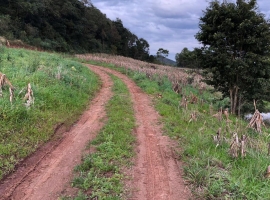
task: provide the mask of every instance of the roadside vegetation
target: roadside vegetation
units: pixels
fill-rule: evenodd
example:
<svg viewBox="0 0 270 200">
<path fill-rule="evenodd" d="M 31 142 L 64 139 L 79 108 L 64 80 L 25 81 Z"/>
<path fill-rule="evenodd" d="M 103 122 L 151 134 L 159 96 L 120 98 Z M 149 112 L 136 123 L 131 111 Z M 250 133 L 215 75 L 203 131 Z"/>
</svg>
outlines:
<svg viewBox="0 0 270 200">
<path fill-rule="evenodd" d="M 2 46 L 0 49 L 0 71 L 10 82 L 14 88 L 12 102 L 10 100 L 9 86 L 4 83 L 3 90 L 3 95 L 0 99 L 0 179 L 9 173 L 12 172 L 16 164 L 36 150 L 41 145 L 52 137 L 58 126 L 62 126 L 68 129 L 74 123 L 93 97 L 100 86 L 98 77 L 91 72 L 86 67 L 75 61 L 68 59 L 63 55 L 48 53 L 44 53 L 19 49 L 10 49 Z M 27 102 L 24 98 L 27 91 L 27 86 L 30 82 L 32 89 L 34 98 L 32 104 L 27 106 Z"/>
<path fill-rule="evenodd" d="M 178 141 L 180 150 L 176 150 L 180 159 L 185 163 L 184 171 L 187 184 L 189 184 L 193 192 L 195 198 L 202 199 L 265 199 L 270 198 L 270 193 L 268 187 L 270 182 L 267 171 L 269 156 L 268 148 L 269 136 L 270 130 L 266 127 L 262 126 L 262 132 L 260 133 L 251 128 L 247 128 L 249 122 L 230 114 L 226 116 L 224 110 L 230 106 L 228 98 L 222 99 L 222 94 L 214 92 L 213 88 L 209 87 L 200 88 L 202 87 L 194 82 L 197 76 L 191 75 L 195 72 L 192 70 L 186 70 L 188 81 L 178 82 L 181 87 L 180 90 L 174 91 L 174 86 L 168 77 L 158 75 L 160 70 L 156 70 L 156 76 L 151 66 L 142 68 L 136 65 L 127 67 L 111 64 L 103 64 L 96 59 L 95 61 L 87 61 L 92 64 L 97 64 L 115 69 L 130 76 L 145 92 L 154 97 L 154 101 L 156 108 L 162 117 L 164 125 L 164 132 L 174 140 Z M 242 136 L 246 136 L 244 154 L 242 155 L 240 150 L 241 146 L 238 142 L 235 149 L 232 147 L 235 141 L 235 132 L 240 142 L 242 141 Z M 151 69 L 154 74 L 149 75 Z M 158 69 L 163 69 L 159 65 Z"/>
<path fill-rule="evenodd" d="M 72 182 L 72 186 L 80 189 L 79 194 L 73 199 L 121 199 L 124 194 L 123 180 L 124 178 L 123 169 L 131 165 L 131 159 L 135 154 L 133 148 L 135 140 L 135 136 L 132 133 L 135 123 L 134 114 L 131 99 L 126 85 L 118 78 L 111 76 L 114 82 L 113 91 L 114 95 L 106 106 L 107 117 L 108 117 L 106 124 L 95 139 L 87 147 L 92 153 L 83 156 L 82 163 L 75 168 L 75 177 Z M 63 197 L 63 199 L 71 199 L 68 197 Z"/>
</svg>

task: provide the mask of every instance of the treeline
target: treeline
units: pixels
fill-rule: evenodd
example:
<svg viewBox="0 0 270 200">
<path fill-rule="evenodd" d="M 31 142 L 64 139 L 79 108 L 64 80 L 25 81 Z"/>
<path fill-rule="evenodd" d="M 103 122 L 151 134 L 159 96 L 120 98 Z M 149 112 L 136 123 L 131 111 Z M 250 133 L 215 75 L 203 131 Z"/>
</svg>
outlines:
<svg viewBox="0 0 270 200">
<path fill-rule="evenodd" d="M 154 56 L 149 56 L 149 44 L 145 39 L 139 38 L 124 27 L 120 18 L 113 21 L 109 19 L 88 1 L 68 0 L 16 0 L 12 1 L 8 0 L 0 0 L 0 36 L 4 36 L 9 39 L 18 39 L 28 44 L 48 50 L 75 53 L 98 52 L 121 55 L 150 62 L 154 60 Z"/>
<path fill-rule="evenodd" d="M 185 47 L 181 52 L 176 54 L 175 58 L 177 65 L 177 67 L 190 68 L 200 68 L 200 62 L 198 56 L 198 48 L 196 48 L 192 51 Z"/>
</svg>

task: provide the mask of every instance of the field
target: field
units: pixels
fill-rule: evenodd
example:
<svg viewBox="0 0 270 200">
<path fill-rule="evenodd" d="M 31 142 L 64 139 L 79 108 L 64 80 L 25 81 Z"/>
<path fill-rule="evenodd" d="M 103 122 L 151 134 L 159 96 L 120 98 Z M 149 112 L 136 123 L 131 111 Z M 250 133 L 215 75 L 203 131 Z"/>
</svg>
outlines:
<svg viewBox="0 0 270 200">
<path fill-rule="evenodd" d="M 6 77 L 11 83 L 15 89 L 14 92 L 12 102 L 10 102 L 10 94 L 8 85 L 3 86 L 3 97 L 0 98 L 0 178 L 13 171 L 16 164 L 32 153 L 41 145 L 52 137 L 57 129 L 62 125 L 62 130 L 68 130 L 87 106 L 89 99 L 93 98 L 97 90 L 100 86 L 97 76 L 79 63 L 71 60 L 64 55 L 23 50 L 24 49 L 9 49 L 2 46 L 0 49 L 0 72 L 6 75 Z M 34 100 L 31 105 L 27 106 L 27 100 L 24 98 L 27 92 L 27 86 L 29 82 L 32 88 Z"/>
<path fill-rule="evenodd" d="M 270 130 L 265 126 L 262 127 L 262 132 L 260 133 L 251 128 L 247 128 L 248 122 L 231 115 L 230 114 L 228 120 L 224 114 L 218 119 L 220 108 L 224 110 L 229 107 L 228 99 L 220 100 L 220 93 L 215 93 L 208 87 L 202 84 L 198 84 L 197 79 L 198 75 L 194 74 L 185 70 L 172 71 L 173 75 L 170 74 L 170 67 L 165 67 L 159 66 L 155 70 L 148 64 L 139 64 L 135 61 L 131 62 L 127 65 L 122 59 L 103 56 L 101 58 L 89 55 L 89 63 L 105 63 L 103 65 L 120 71 L 125 74 L 129 75 L 143 90 L 154 97 L 155 106 L 162 118 L 162 120 L 165 125 L 165 132 L 173 139 L 177 141 L 182 150 L 178 152 L 179 159 L 183 160 L 185 164 L 184 170 L 186 181 L 190 184 L 195 198 L 202 199 L 266 199 L 270 198 L 270 193 L 268 189 L 269 182 L 267 170 L 269 163 L 268 143 Z M 232 145 L 235 140 L 235 133 L 237 134 L 239 141 L 242 141 L 242 135 L 246 136 L 245 143 L 245 155 L 241 156 L 240 147 L 239 143 L 237 149 L 238 154 L 237 158 L 233 153 Z M 175 81 L 182 87 L 179 93 L 173 91 Z M 220 138 L 217 142 L 216 137 L 218 132 L 220 132 Z M 165 77 L 160 75 L 162 70 L 166 74 Z M 187 100 L 185 105 L 184 97 Z M 82 57 L 87 60 L 87 56 Z"/>
<path fill-rule="evenodd" d="M 182 162 L 179 168 L 183 168 L 185 182 L 192 191 L 192 199 L 270 199 L 269 180 L 267 170 L 269 163 L 269 128 L 262 125 L 260 132 L 248 127 L 248 122 L 227 113 L 225 109 L 228 108 L 229 102 L 227 98 L 221 99 L 222 95 L 203 83 L 200 71 L 150 64 L 122 57 L 110 56 L 103 54 L 78 55 L 74 57 L 59 54 L 45 53 L 0 47 L 0 70 L 15 88 L 12 100 L 10 102 L 10 93 L 8 84 L 3 87 L 3 96 L 0 100 L 0 128 L 1 132 L 0 149 L 0 172 L 2 178 L 11 172 L 15 171 L 15 166 L 49 140 L 57 139 L 57 130 L 68 131 L 87 107 L 89 100 L 93 99 L 102 84 L 97 76 L 81 63 L 103 66 L 102 70 L 108 74 L 113 73 L 107 69 L 118 71 L 132 79 L 143 91 L 149 95 L 156 110 L 161 117 L 159 123 L 163 125 L 162 133 L 176 143 L 177 147 L 171 146 L 174 159 Z M 132 108 L 136 104 L 130 96 L 139 93 L 137 89 L 127 89 L 126 79 L 110 75 L 113 84 L 112 89 L 113 96 L 105 106 L 107 117 L 103 119 L 104 126 L 98 134 L 96 139 L 90 142 L 82 156 L 82 163 L 76 167 L 70 184 L 75 190 L 71 197 L 69 193 L 63 195 L 62 199 L 87 199 L 91 198 L 110 199 L 126 199 L 132 194 L 126 184 L 126 175 L 123 170 L 131 167 L 135 164 L 134 159 L 139 152 L 134 151 L 137 139 L 132 132 L 138 129 L 136 114 Z M 32 87 L 34 100 L 31 104 L 24 99 L 29 82 Z M 148 153 L 153 152 L 150 148 Z"/>
</svg>

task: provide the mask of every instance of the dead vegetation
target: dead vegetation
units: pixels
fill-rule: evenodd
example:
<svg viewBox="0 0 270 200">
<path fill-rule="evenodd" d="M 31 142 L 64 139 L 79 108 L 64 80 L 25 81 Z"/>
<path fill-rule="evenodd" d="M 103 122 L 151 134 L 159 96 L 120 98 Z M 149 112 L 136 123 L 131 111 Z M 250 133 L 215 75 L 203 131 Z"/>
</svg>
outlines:
<svg viewBox="0 0 270 200">
<path fill-rule="evenodd" d="M 3 89 L 5 85 L 8 85 L 9 87 L 10 98 L 9 98 L 11 103 L 12 103 L 14 96 L 14 91 L 15 89 L 9 80 L 6 76 L 6 75 L 0 72 L 0 97 L 3 97 Z"/>
<path fill-rule="evenodd" d="M 9 86 L 9 99 L 10 103 L 12 103 L 15 97 L 14 94 L 15 87 L 14 87 L 6 76 L 6 75 L 0 72 L 0 97 L 3 97 L 3 90 L 4 86 Z M 25 101 L 25 105 L 26 107 L 30 107 L 34 102 L 33 90 L 32 90 L 30 82 L 27 87 L 27 92 L 24 97 L 23 100 Z M 19 95 L 21 93 L 20 91 Z"/>
<path fill-rule="evenodd" d="M 146 74 L 146 76 L 150 79 L 157 77 L 161 79 L 164 77 L 168 77 L 168 78 L 172 84 L 172 89 L 178 94 L 182 93 L 182 88 L 189 84 L 196 88 L 200 90 L 204 90 L 207 86 L 202 80 L 202 76 L 198 73 L 194 72 L 193 70 L 176 67 L 167 66 L 163 65 L 153 65 L 153 64 L 121 56 L 116 56 L 105 54 L 85 54 L 83 55 L 76 55 L 76 57 L 86 60 L 90 60 L 99 62 L 104 63 L 113 64 L 118 67 L 125 68 L 127 72 L 130 68 L 130 70 L 135 71 Z"/>
<path fill-rule="evenodd" d="M 256 109 L 254 114 L 246 128 L 244 126 L 239 129 L 244 129 L 239 131 L 238 123 L 237 119 L 234 124 L 230 119 L 228 107 L 224 109 L 221 107 L 216 114 L 213 114 L 213 107 L 212 103 L 209 107 L 209 116 L 216 118 L 220 125 L 226 124 L 223 135 L 221 126 L 217 131 L 215 135 L 212 134 L 213 140 L 217 147 L 223 143 L 229 144 L 229 148 L 228 152 L 231 157 L 236 158 L 240 157 L 242 158 L 246 157 L 247 151 L 246 149 L 249 148 L 258 149 L 257 145 L 262 146 L 253 140 L 255 139 L 248 140 L 248 136 L 244 133 L 247 132 L 247 128 L 251 128 L 260 134 L 262 133 L 262 126 L 266 126 L 263 121 L 263 118 L 259 111 Z M 178 112 L 180 107 L 187 111 L 189 108 L 189 104 L 197 104 L 201 101 L 197 96 L 192 93 L 188 95 L 183 95 L 181 100 L 179 101 Z M 188 123 L 192 122 L 196 122 L 198 119 L 198 112 L 190 110 L 189 118 L 187 121 Z M 268 148 L 268 155 L 270 155 L 270 142 Z M 239 138 L 238 132 L 242 132 Z M 208 112 L 204 111 L 205 115 Z"/>
<path fill-rule="evenodd" d="M 250 121 L 247 127 L 249 128 L 253 128 L 256 132 L 261 133 L 262 131 L 261 129 L 263 124 L 264 127 L 265 125 L 263 121 L 263 118 L 259 111 L 257 110 L 259 109 L 256 109 L 254 114 L 253 115 L 253 116 Z"/>
<path fill-rule="evenodd" d="M 27 94 L 26 92 L 24 99 L 22 100 L 26 101 L 25 104 L 26 107 L 30 107 L 33 103 L 34 105 L 34 98 L 33 91 L 31 87 L 31 85 L 32 84 L 28 83 L 27 88 Z"/>
</svg>

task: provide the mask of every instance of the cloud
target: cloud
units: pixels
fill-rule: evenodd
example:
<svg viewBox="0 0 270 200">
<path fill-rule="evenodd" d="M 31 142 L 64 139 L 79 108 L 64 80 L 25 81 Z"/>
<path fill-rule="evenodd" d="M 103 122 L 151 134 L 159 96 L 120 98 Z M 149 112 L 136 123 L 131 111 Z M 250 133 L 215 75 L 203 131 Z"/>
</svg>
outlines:
<svg viewBox="0 0 270 200">
<path fill-rule="evenodd" d="M 128 0 L 92 0 L 93 5 L 99 9 L 109 18 L 114 21 L 117 17 L 121 19 L 125 27 L 140 38 L 147 40 L 150 46 L 150 53 L 155 55 L 159 48 L 163 48 L 169 50 L 169 58 L 174 60 L 175 54 L 181 52 L 184 47 L 191 49 L 200 46 L 194 36 L 199 30 L 198 25 L 200 16 L 202 16 L 203 12 L 210 4 L 205 0 Z M 259 10 L 265 14 L 269 19 L 270 13 L 270 7 L 269 0 L 258 0 Z M 226 0 L 229 2 L 235 2 L 235 0 Z"/>
<path fill-rule="evenodd" d="M 152 2 L 154 2 L 152 8 L 153 8 L 153 12 L 157 14 L 156 15 L 157 17 L 166 18 L 190 18 L 191 15 L 195 15 L 194 14 L 199 16 L 201 11 L 200 9 L 200 5 L 198 8 L 198 4 L 199 4 L 203 1 L 201 0 L 169 0 L 171 1 L 165 0 L 159 0 L 155 1 Z"/>
</svg>

